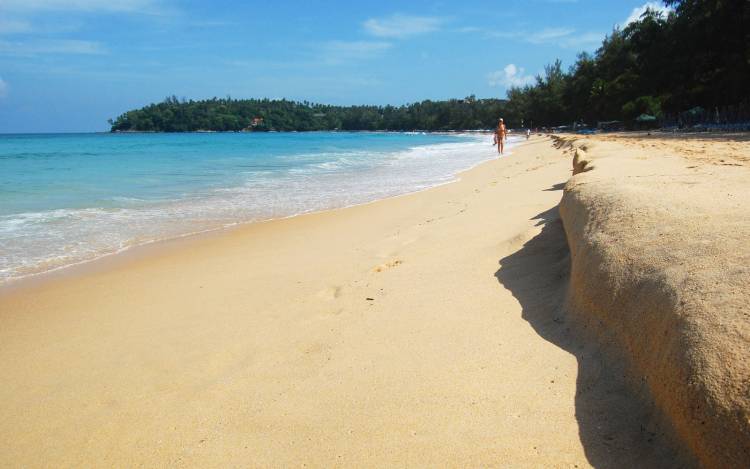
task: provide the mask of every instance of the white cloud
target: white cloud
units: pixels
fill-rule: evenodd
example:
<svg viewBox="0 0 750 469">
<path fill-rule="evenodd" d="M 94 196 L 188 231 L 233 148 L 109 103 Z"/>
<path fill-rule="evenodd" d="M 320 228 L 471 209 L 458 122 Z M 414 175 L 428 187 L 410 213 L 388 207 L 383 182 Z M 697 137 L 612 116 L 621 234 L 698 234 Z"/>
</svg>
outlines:
<svg viewBox="0 0 750 469">
<path fill-rule="evenodd" d="M 380 41 L 330 41 L 322 44 L 321 51 L 323 60 L 328 63 L 339 63 L 376 57 L 393 46 L 391 43 Z"/>
<path fill-rule="evenodd" d="M 3 98 L 7 96 L 9 87 L 8 83 L 5 81 L 0 77 L 0 98 Z"/>
<path fill-rule="evenodd" d="M 100 42 L 80 40 L 38 40 L 40 41 L 17 42 L 0 41 L 0 55 L 27 56 L 32 56 L 46 54 L 67 54 L 90 55 L 99 55 L 108 53 L 106 49 Z"/>
<path fill-rule="evenodd" d="M 518 67 L 512 63 L 505 66 L 502 70 L 494 71 L 488 75 L 488 84 L 491 86 L 503 86 L 507 87 L 518 86 L 523 86 L 532 83 L 535 78 L 530 75 L 526 75 L 524 68 Z"/>
<path fill-rule="evenodd" d="M 119 14 L 148 15 L 154 17 L 173 16 L 179 12 L 166 6 L 163 0 L 0 0 L 0 11 L 3 16 L 0 20 L 0 36 L 21 35 L 33 34 L 39 37 L 48 37 L 57 33 L 79 30 L 83 22 L 77 17 L 96 14 Z M 99 54 L 105 52 L 102 45 L 91 41 L 73 40 L 49 40 L 41 42 L 13 43 L 4 42 L 0 43 L 0 54 L 31 55 L 50 52 L 59 53 Z"/>
<path fill-rule="evenodd" d="M 654 1 L 649 1 L 638 7 L 634 8 L 629 16 L 621 26 L 624 27 L 631 23 L 639 20 L 640 18 L 646 11 L 648 9 L 661 13 L 665 15 L 669 14 L 673 9 L 664 5 L 660 2 Z"/>
<path fill-rule="evenodd" d="M 557 27 L 559 28 L 548 28 L 533 32 L 523 31 L 491 31 L 486 33 L 487 37 L 515 40 L 537 45 L 555 45 L 559 47 L 572 49 L 598 47 L 605 35 L 597 32 L 580 32 L 572 28 Z"/>
<path fill-rule="evenodd" d="M 363 25 L 366 32 L 373 36 L 389 38 L 402 38 L 437 31 L 444 20 L 434 17 L 399 15 L 399 14 L 384 18 L 372 18 L 365 21 Z"/>
<path fill-rule="evenodd" d="M 153 9 L 157 3 L 153 0 L 121 0 L 117 1 L 109 0 L 2 0 L 2 6 L 5 11 L 25 11 L 29 12 L 50 11 L 81 11 L 96 12 L 145 12 Z"/>
<path fill-rule="evenodd" d="M 534 44 L 541 44 L 555 41 L 561 38 L 568 37 L 576 31 L 570 28 L 548 28 L 528 35 L 525 40 Z"/>
</svg>

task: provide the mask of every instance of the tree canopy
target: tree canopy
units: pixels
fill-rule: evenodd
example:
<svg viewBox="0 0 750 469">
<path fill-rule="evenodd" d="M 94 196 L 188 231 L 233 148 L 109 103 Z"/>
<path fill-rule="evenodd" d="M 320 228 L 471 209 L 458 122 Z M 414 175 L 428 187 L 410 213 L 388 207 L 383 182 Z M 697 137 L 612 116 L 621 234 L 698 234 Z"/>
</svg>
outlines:
<svg viewBox="0 0 750 469">
<path fill-rule="evenodd" d="M 230 98 L 195 101 L 186 101 L 171 97 L 160 103 L 147 106 L 141 109 L 127 112 L 111 122 L 113 131 L 160 131 L 175 132 L 209 130 L 221 131 L 258 130 L 300 131 L 323 130 L 439 130 L 492 128 L 504 110 L 506 101 L 497 99 L 476 99 L 473 95 L 463 99 L 455 99 L 447 101 L 425 101 L 397 107 L 391 106 L 335 106 L 285 100 L 251 99 L 239 100 Z"/>
<path fill-rule="evenodd" d="M 648 9 L 638 20 L 622 28 L 615 28 L 605 39 L 594 55 L 581 53 L 567 72 L 563 72 L 559 61 L 547 67 L 532 85 L 508 90 L 509 107 L 513 115 L 521 116 L 539 126 L 578 122 L 593 123 L 610 120 L 634 121 L 642 114 L 661 117 L 666 113 L 675 114 L 697 107 L 712 109 L 716 107 L 749 105 L 750 71 L 750 0 L 666 0 L 665 4 L 675 9 L 667 15 Z"/>
</svg>

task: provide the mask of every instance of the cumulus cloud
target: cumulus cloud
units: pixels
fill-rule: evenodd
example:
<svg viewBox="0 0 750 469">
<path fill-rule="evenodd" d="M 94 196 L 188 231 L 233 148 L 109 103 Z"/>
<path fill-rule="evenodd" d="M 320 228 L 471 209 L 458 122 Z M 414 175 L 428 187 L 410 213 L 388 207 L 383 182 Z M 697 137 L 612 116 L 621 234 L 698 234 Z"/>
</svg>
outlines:
<svg viewBox="0 0 750 469">
<path fill-rule="evenodd" d="M 401 38 L 433 32 L 438 30 L 442 23 L 442 19 L 435 17 L 400 15 L 396 14 L 389 17 L 381 18 L 371 18 L 365 21 L 363 25 L 366 32 L 374 36 L 388 38 Z"/>
<path fill-rule="evenodd" d="M 628 18 L 623 22 L 621 26 L 624 27 L 633 22 L 638 21 L 643 14 L 649 9 L 667 15 L 673 9 L 664 5 L 660 2 L 654 1 L 649 1 L 638 7 L 634 8 Z"/>
<path fill-rule="evenodd" d="M 0 79 L 0 98 L 3 98 L 7 96 L 8 91 L 9 87 L 6 81 L 4 81 L 1 76 Z"/>
<path fill-rule="evenodd" d="M 532 83 L 534 81 L 534 77 L 530 75 L 526 75 L 524 68 L 518 67 L 512 63 L 505 66 L 502 70 L 494 71 L 488 75 L 488 84 L 491 86 L 503 86 L 507 87 L 522 86 Z"/>
</svg>

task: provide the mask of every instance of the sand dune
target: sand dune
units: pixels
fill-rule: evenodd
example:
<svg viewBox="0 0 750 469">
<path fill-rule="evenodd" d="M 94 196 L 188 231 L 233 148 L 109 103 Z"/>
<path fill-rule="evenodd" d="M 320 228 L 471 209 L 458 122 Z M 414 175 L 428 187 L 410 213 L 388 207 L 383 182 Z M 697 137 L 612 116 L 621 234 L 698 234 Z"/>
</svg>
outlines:
<svg viewBox="0 0 750 469">
<path fill-rule="evenodd" d="M 228 232 L 152 246 L 1 292 L 0 301 L 0 416 L 0 465 L 14 467 L 289 467 L 673 467 L 688 467 L 652 406 L 646 406 L 630 388 L 621 362 L 610 360 L 564 309 L 570 258 L 556 207 L 570 173 L 570 154 L 554 148 L 548 139 L 537 137 L 508 156 L 463 173 L 461 181 L 424 192 L 352 208 L 245 226 Z"/>
</svg>

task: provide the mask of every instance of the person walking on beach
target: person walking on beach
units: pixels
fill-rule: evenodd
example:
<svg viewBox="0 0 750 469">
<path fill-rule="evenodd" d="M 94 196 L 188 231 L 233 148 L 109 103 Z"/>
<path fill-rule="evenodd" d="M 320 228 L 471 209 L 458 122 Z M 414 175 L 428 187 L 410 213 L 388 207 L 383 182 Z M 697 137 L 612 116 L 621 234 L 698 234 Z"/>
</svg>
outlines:
<svg viewBox="0 0 750 469">
<path fill-rule="evenodd" d="M 498 151 L 502 156 L 504 149 L 504 140 L 507 139 L 507 131 L 504 122 L 503 118 L 499 118 L 498 126 L 495 132 L 494 139 L 494 144 L 498 146 Z"/>
</svg>

